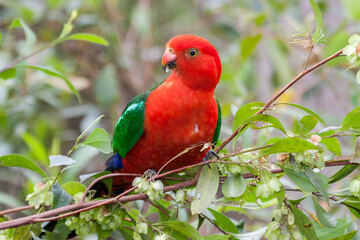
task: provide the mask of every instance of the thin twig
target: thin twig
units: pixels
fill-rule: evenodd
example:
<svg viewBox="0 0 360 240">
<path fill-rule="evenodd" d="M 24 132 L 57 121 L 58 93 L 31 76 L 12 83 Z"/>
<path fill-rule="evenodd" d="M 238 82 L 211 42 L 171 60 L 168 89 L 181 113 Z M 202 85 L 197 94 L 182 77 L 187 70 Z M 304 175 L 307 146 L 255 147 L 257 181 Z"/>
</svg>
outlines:
<svg viewBox="0 0 360 240">
<path fill-rule="evenodd" d="M 15 212 L 18 212 L 30 209 L 32 209 L 35 207 L 33 206 L 23 206 L 21 207 L 16 208 L 5 210 L 0 212 L 0 216 L 4 216 L 3 215 Z"/>
<path fill-rule="evenodd" d="M 55 44 L 52 42 L 42 47 L 27 55 L 21 57 L 17 59 L 5 67 L 0 70 L 0 73 L 10 69 L 14 67 L 17 64 L 31 57 L 48 48 L 53 46 Z"/>
<path fill-rule="evenodd" d="M 213 221 L 208 217 L 204 214 L 199 214 L 208 221 L 214 226 L 221 232 L 225 235 L 229 234 L 221 228 L 216 224 L 213 222 L 215 221 Z"/>
<path fill-rule="evenodd" d="M 145 201 L 156 208 L 163 213 L 168 217 L 170 218 L 170 215 L 159 206 L 157 205 L 152 201 L 148 199 L 145 200 Z"/>
<path fill-rule="evenodd" d="M 306 70 L 302 72 L 298 75 L 285 86 L 273 97 L 256 113 L 254 115 L 262 114 L 267 109 L 283 94 L 292 86 L 302 78 L 309 73 L 323 65 L 329 61 L 337 57 L 342 53 L 343 49 L 342 49 L 325 59 L 314 65 Z M 218 154 L 239 132 L 245 128 L 248 124 L 241 126 L 237 129 L 223 142 L 219 148 L 214 151 Z"/>
<path fill-rule="evenodd" d="M 0 223 L 0 230 L 31 224 L 37 222 L 43 222 L 57 220 L 69 216 L 75 215 L 80 213 L 86 211 L 99 207 L 112 204 L 127 202 L 138 200 L 143 200 L 147 199 L 147 194 L 137 194 L 126 196 L 121 194 L 117 196 L 109 199 L 98 200 L 87 202 L 79 202 L 74 204 L 51 210 L 41 213 L 8 221 Z M 164 187 L 164 192 L 167 192 L 188 187 L 196 185 L 199 177 L 200 171 L 193 179 L 169 186 Z M 359 165 L 356 163 L 351 163 L 350 160 L 352 159 L 339 159 L 341 160 L 327 161 L 325 164 L 326 167 L 344 165 Z M 159 178 L 164 176 L 171 172 L 173 173 L 181 171 L 186 167 L 170 171 L 155 177 L 155 178 Z M 255 176 L 252 174 L 243 174 L 244 179 L 251 178 Z M 283 171 L 279 168 L 280 169 L 271 169 L 270 172 L 273 173 L 279 173 Z M 198 164 L 193 164 L 198 166 L 202 165 L 207 164 L 207 162 L 214 162 L 217 160 L 211 160 L 209 161 Z M 126 195 L 129 191 L 130 192 L 137 187 L 133 187 L 133 188 L 126 191 Z"/>
<path fill-rule="evenodd" d="M 270 147 L 274 144 L 269 144 L 267 145 L 266 145 L 250 149 L 243 150 L 238 152 L 230 153 L 232 154 L 225 155 L 222 157 L 220 158 L 226 158 L 239 155 L 245 153 L 252 152 L 258 150 L 259 150 Z"/>
<path fill-rule="evenodd" d="M 313 43 L 311 43 L 310 49 L 306 60 L 304 66 L 303 71 L 305 71 L 308 65 L 311 54 L 314 47 Z"/>
<path fill-rule="evenodd" d="M 85 198 L 89 190 L 98 182 L 103 180 L 107 178 L 110 178 L 124 176 L 136 176 L 134 177 L 141 176 L 139 177 L 143 176 L 141 174 L 127 173 L 112 173 L 100 177 L 96 179 L 92 182 L 89 185 L 86 189 L 83 195 L 80 200 L 80 201 L 84 201 Z"/>
</svg>

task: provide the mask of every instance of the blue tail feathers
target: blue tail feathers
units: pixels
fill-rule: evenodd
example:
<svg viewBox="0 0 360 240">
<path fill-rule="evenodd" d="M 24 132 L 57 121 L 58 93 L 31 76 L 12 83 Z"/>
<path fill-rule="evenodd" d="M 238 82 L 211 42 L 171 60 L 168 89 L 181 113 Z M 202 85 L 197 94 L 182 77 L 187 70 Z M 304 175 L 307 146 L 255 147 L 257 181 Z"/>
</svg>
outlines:
<svg viewBox="0 0 360 240">
<path fill-rule="evenodd" d="M 108 171 L 113 172 L 117 170 L 123 169 L 122 157 L 117 153 L 116 154 L 109 158 L 106 162 L 106 167 L 105 171 Z"/>
</svg>

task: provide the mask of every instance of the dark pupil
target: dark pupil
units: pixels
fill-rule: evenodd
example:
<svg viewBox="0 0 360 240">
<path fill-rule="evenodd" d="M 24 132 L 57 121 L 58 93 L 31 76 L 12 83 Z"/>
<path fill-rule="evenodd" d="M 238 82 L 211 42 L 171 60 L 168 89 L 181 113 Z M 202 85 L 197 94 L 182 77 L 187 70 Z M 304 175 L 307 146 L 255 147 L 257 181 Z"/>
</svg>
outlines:
<svg viewBox="0 0 360 240">
<path fill-rule="evenodd" d="M 191 50 L 190 53 L 191 56 L 195 56 L 196 55 L 196 51 L 195 50 Z"/>
</svg>

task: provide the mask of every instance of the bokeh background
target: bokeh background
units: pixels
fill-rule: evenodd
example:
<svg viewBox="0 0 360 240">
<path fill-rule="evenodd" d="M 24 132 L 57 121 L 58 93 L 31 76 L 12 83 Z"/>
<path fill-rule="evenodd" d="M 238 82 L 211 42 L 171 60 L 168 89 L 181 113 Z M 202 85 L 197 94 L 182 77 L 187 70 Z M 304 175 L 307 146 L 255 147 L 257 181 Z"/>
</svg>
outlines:
<svg viewBox="0 0 360 240">
<path fill-rule="evenodd" d="M 199 35 L 208 39 L 218 50 L 222 61 L 223 73 L 216 94 L 221 104 L 223 115 L 222 139 L 230 135 L 233 115 L 242 104 L 252 101 L 267 101 L 283 86 L 303 70 L 309 51 L 309 39 L 305 34 L 312 34 L 315 28 L 315 18 L 309 1 L 267 0 L 185 0 L 181 1 L 151 0 L 124 1 L 108 0 L 0 0 L 0 30 L 2 37 L 0 48 L 0 69 L 20 57 L 43 46 L 58 36 L 73 10 L 78 9 L 79 16 L 74 23 L 73 33 L 80 32 L 94 33 L 107 39 L 110 43 L 107 47 L 79 41 L 68 41 L 40 53 L 28 59 L 26 64 L 50 66 L 66 76 L 80 92 L 84 102 L 80 104 L 61 79 L 49 76 L 33 69 L 21 69 L 15 78 L 0 81 L 0 156 L 12 153 L 22 154 L 31 158 L 46 168 L 49 155 L 66 154 L 72 147 L 78 135 L 98 116 L 105 114 L 99 125 L 110 133 L 128 100 L 165 79 L 167 75 L 161 69 L 161 59 L 165 44 L 173 36 L 187 33 Z M 345 57 L 335 60 L 305 78 L 283 96 L 283 101 L 301 104 L 317 112 L 330 126 L 339 125 L 346 113 L 359 104 L 359 86 L 356 82 L 354 71 L 349 68 Z M 358 0 L 319 0 L 318 4 L 322 10 L 325 41 L 315 46 L 309 60 L 310 66 L 345 46 L 350 35 L 360 31 L 360 5 Z M 0 168 L 0 209 L 24 205 L 23 200 L 34 184 L 42 179 L 32 173 L 21 169 Z M 61 182 L 77 180 L 79 175 L 100 170 L 108 157 L 89 147 L 83 147 L 74 152 L 72 156 L 77 162 L 78 167 L 69 169 L 61 178 Z M 14 18 L 22 18 L 38 36 L 34 48 L 25 51 L 25 34 L 20 28 L 8 29 Z M 277 113 L 283 120 L 284 125 L 291 126 L 298 113 L 294 109 L 284 108 Z M 258 141 L 249 130 L 239 141 L 238 146 L 249 147 Z M 352 156 L 352 143 L 343 141 L 343 156 Z"/>
</svg>

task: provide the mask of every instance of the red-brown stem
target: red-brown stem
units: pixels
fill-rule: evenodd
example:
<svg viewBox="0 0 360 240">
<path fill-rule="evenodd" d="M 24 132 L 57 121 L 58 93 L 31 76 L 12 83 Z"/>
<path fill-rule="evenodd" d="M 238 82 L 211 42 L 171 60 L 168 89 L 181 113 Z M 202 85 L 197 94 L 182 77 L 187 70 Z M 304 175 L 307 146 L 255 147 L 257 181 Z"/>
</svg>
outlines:
<svg viewBox="0 0 360 240">
<path fill-rule="evenodd" d="M 126 195 L 138 187 L 134 187 L 117 196 L 109 199 L 100 200 L 88 202 L 81 202 L 45 212 L 29 216 L 0 223 L 0 230 L 35 223 L 55 220 L 69 216 L 75 215 L 81 212 L 102 206 L 112 204 L 132 201 L 137 200 L 144 200 L 148 198 L 145 194 L 138 194 L 127 196 Z M 292 86 L 303 77 L 314 70 L 331 60 L 337 57 L 342 53 L 342 49 L 334 54 L 302 72 L 291 81 L 263 106 L 255 115 L 261 114 L 267 109 L 283 94 Z M 198 181 L 199 173 L 193 179 L 169 186 L 164 187 L 164 192 L 171 191 L 195 185 Z M 155 176 L 152 180 L 166 176 L 170 174 L 182 171 L 187 168 L 199 166 L 213 162 L 217 160 L 210 160 L 205 162 L 195 164 L 170 171 Z M 218 154 L 243 128 L 247 127 L 245 125 L 241 126 L 228 137 L 219 148 L 214 151 Z M 343 159 L 339 160 L 335 160 L 326 162 L 326 167 L 335 166 L 357 164 L 349 162 L 352 159 Z M 282 169 L 271 169 L 270 173 L 277 173 L 282 172 Z M 248 179 L 255 176 L 251 174 L 244 174 L 243 177 Z"/>
<path fill-rule="evenodd" d="M 18 212 L 34 208 L 34 206 L 23 206 L 21 207 L 16 208 L 5 210 L 0 212 L 0 216 L 14 212 Z"/>
<path fill-rule="evenodd" d="M 141 176 L 139 177 L 143 176 L 141 174 L 127 173 L 112 173 L 100 177 L 96 179 L 92 182 L 90 184 L 86 189 L 83 195 L 80 200 L 81 202 L 84 201 L 85 198 L 88 192 L 96 183 L 105 179 L 108 178 L 123 176 L 136 176 L 134 177 Z"/>
<path fill-rule="evenodd" d="M 69 216 L 75 215 L 88 210 L 99 207 L 112 204 L 132 201 L 139 200 L 144 200 L 148 197 L 144 194 L 133 194 L 135 195 L 124 196 L 117 198 L 121 195 L 109 199 L 105 199 L 87 202 L 81 202 L 41 213 L 8 221 L 0 223 L 0 230 L 16 227 L 24 225 L 31 224 L 38 222 L 43 222 L 57 220 Z M 195 178 L 176 184 L 169 186 L 164 187 L 164 192 L 167 192 L 187 187 L 196 185 L 200 171 Z M 350 159 L 344 159 L 327 161 L 325 164 L 326 167 L 334 166 L 347 165 L 357 165 L 357 163 L 351 163 Z M 282 172 L 281 168 L 269 170 L 272 173 L 278 173 Z M 255 176 L 251 174 L 243 174 L 243 178 L 252 178 Z M 205 162 L 200 165 L 207 164 Z M 213 162 L 212 160 L 207 162 Z M 160 175 L 165 175 L 165 173 Z M 180 171 L 179 169 L 176 170 Z"/>
<path fill-rule="evenodd" d="M 342 53 L 343 49 L 342 49 L 325 59 L 316 64 L 309 68 L 303 71 L 292 80 L 285 86 L 273 97 L 258 111 L 255 115 L 261 114 L 267 109 L 283 94 L 291 87 L 302 78 L 309 73 L 323 65 L 329 61 L 337 57 Z M 241 126 L 232 133 L 221 145 L 215 152 L 218 153 L 243 129 L 247 126 L 247 124 L 242 126 Z"/>
</svg>

